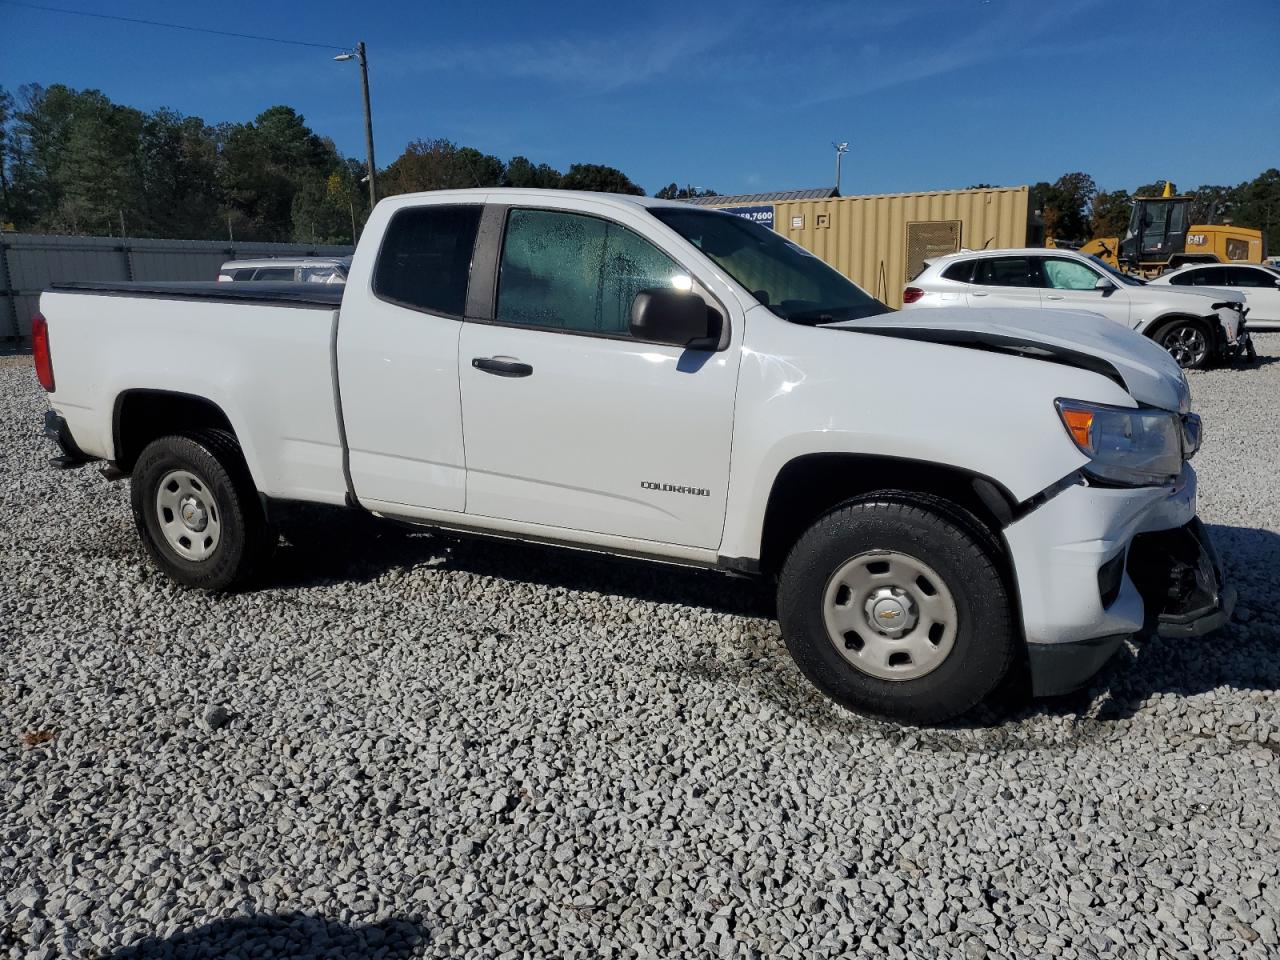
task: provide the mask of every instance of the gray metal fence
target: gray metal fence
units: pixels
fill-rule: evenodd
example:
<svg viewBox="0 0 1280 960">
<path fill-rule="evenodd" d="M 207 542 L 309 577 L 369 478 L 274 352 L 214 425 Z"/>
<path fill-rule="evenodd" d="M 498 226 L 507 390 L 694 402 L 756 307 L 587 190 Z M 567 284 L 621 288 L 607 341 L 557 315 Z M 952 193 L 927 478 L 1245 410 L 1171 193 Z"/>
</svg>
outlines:
<svg viewBox="0 0 1280 960">
<path fill-rule="evenodd" d="M 353 252 L 350 246 L 330 245 L 55 236 L 0 233 L 0 339 L 29 338 L 31 316 L 36 312 L 39 294 L 54 281 L 128 280 L 151 281 L 216 280 L 219 266 L 226 260 L 281 256 L 344 256 Z"/>
</svg>

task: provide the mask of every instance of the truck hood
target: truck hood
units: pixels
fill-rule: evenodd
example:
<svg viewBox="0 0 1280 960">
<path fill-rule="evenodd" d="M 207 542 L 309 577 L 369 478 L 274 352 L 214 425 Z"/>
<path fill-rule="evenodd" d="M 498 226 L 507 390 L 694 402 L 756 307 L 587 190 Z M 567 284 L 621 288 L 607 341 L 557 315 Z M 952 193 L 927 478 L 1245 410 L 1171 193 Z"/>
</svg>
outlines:
<svg viewBox="0 0 1280 960">
<path fill-rule="evenodd" d="M 1121 384 L 1139 404 L 1180 412 L 1190 411 L 1190 391 L 1181 369 L 1167 352 L 1146 337 L 1100 315 L 1084 311 L 981 308 L 926 308 L 824 325 L 823 329 L 836 329 L 1003 353 L 1090 370 Z"/>
</svg>

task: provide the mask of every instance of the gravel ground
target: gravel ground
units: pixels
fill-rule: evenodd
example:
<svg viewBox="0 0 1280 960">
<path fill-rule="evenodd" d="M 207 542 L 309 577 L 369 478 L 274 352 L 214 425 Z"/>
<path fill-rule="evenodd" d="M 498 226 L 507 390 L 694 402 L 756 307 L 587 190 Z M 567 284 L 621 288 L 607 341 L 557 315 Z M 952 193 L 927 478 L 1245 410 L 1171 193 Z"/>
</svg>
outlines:
<svg viewBox="0 0 1280 960">
<path fill-rule="evenodd" d="M 38 427 L 43 405 L 26 357 L 0 359 L 0 957 L 827 957 L 1280 957 L 1280 692 L 1280 335 L 1266 335 L 1257 367 L 1195 375 L 1191 384 L 1208 433 L 1200 458 L 1201 506 L 1243 599 L 1236 622 L 1211 639 L 1151 642 L 1127 653 L 1084 694 L 937 730 L 907 730 L 847 715 L 810 690 L 787 658 L 763 592 L 741 581 L 516 546 L 455 542 L 344 514 L 295 516 L 267 582 L 256 591 L 219 599 L 181 590 L 148 567 L 132 529 L 125 486 L 105 483 L 93 469 L 52 472 Z"/>
</svg>

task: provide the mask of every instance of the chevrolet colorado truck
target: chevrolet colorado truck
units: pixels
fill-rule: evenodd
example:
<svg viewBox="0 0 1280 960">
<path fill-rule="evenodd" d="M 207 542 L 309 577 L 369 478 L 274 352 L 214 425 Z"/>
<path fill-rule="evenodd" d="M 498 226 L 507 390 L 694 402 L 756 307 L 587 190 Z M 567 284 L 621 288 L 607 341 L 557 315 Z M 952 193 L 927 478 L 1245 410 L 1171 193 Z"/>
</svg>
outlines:
<svg viewBox="0 0 1280 960">
<path fill-rule="evenodd" d="M 137 532 L 156 565 L 181 584 L 216 591 L 244 585 L 271 551 L 273 512 L 283 500 L 333 504 L 437 528 L 711 568 L 775 581 L 781 633 L 801 672 L 839 704 L 912 723 L 939 723 L 979 703 L 1016 669 L 1038 694 L 1061 694 L 1088 681 L 1127 637 L 1152 632 L 1193 636 L 1218 627 L 1234 602 L 1197 511 L 1194 455 L 1201 435 L 1182 370 L 1159 345 L 1096 314 L 971 308 L 894 312 L 812 255 L 770 230 L 726 213 L 646 198 L 494 188 L 398 196 L 379 203 L 366 226 L 345 285 L 66 283 L 44 293 L 32 331 L 36 369 L 51 405 L 45 428 L 61 447 L 60 466 L 103 460 L 108 478 L 129 477 Z"/>
</svg>

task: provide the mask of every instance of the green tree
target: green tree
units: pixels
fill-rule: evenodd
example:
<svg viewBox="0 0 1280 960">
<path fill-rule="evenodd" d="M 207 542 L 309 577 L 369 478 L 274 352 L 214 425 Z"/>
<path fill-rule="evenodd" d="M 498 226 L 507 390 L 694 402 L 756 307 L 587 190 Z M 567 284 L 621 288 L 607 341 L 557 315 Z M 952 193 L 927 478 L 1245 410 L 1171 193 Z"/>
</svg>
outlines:
<svg viewBox="0 0 1280 960">
<path fill-rule="evenodd" d="M 1220 224 L 1233 217 L 1233 211 L 1238 201 L 1238 188 L 1212 185 L 1203 185 L 1190 192 L 1192 199 L 1190 214 L 1190 224 Z"/>
<path fill-rule="evenodd" d="M 655 197 L 661 199 L 672 199 L 679 200 L 700 197 L 720 196 L 716 190 L 708 188 L 700 188 L 687 185 L 680 187 L 676 183 L 672 182 L 655 193 Z"/>
<path fill-rule="evenodd" d="M 409 143 L 402 154 L 380 175 L 381 192 L 388 195 L 433 190 L 496 186 L 503 183 L 506 167 L 497 157 L 484 154 L 472 147 L 460 147 L 446 139 L 420 140 Z"/>
<path fill-rule="evenodd" d="M 136 148 L 144 117 L 138 110 L 116 105 L 97 90 L 77 91 L 60 84 L 47 88 L 34 85 L 21 88 L 21 105 L 15 113 L 14 139 L 19 158 L 15 176 L 32 207 L 30 227 L 66 232 L 118 232 L 120 211 L 135 207 L 141 190 Z"/>
<path fill-rule="evenodd" d="M 1053 183 L 1039 182 L 1033 189 L 1033 204 L 1042 217 L 1046 237 L 1062 240 L 1084 240 L 1090 230 L 1090 206 L 1097 192 L 1096 184 L 1090 175 L 1080 172 L 1066 173 Z"/>
<path fill-rule="evenodd" d="M 1122 238 L 1127 228 L 1131 212 L 1131 197 L 1125 189 L 1107 192 L 1099 191 L 1094 197 L 1091 210 L 1091 232 L 1093 238 L 1108 237 Z"/>
<path fill-rule="evenodd" d="M 288 106 L 275 106 L 262 113 L 251 123 L 225 125 L 218 130 L 220 166 L 219 173 L 224 203 L 220 219 L 232 218 L 237 238 L 270 241 L 284 241 L 294 235 L 293 204 L 295 195 L 304 188 L 322 189 L 329 175 L 343 165 L 332 143 L 311 131 L 302 116 Z"/>
<path fill-rule="evenodd" d="M 1267 252 L 1274 253 L 1280 250 L 1280 169 L 1270 168 L 1251 181 L 1240 185 L 1236 194 L 1237 201 L 1232 214 L 1232 222 L 1239 226 L 1248 227 L 1262 231 Z"/>
<path fill-rule="evenodd" d="M 554 189 L 559 187 L 563 176 L 559 171 L 544 163 L 535 165 L 524 156 L 515 156 L 508 162 L 503 176 L 502 185 L 511 187 L 526 188 Z"/>
<path fill-rule="evenodd" d="M 355 243 L 360 227 L 367 215 L 367 188 L 360 181 L 364 168 L 360 161 L 351 160 L 322 180 L 308 181 L 294 196 L 292 212 L 294 241 L 310 243 Z"/>
<path fill-rule="evenodd" d="M 10 176 L 12 161 L 10 145 L 11 137 L 10 131 L 15 105 L 11 94 L 0 85 L 0 230 L 3 230 L 11 215 Z"/>
<path fill-rule="evenodd" d="M 561 189 L 627 194 L 644 196 L 644 191 L 619 170 L 605 165 L 591 164 L 572 164 L 560 183 Z"/>
<path fill-rule="evenodd" d="M 1167 183 L 1175 196 L 1178 192 L 1176 184 L 1170 181 L 1159 180 L 1152 183 L 1143 185 L 1137 188 L 1134 192 L 1134 197 L 1158 197 L 1162 196 Z"/>
<path fill-rule="evenodd" d="M 140 203 L 130 214 L 127 226 L 133 235 L 187 238 L 204 238 L 216 235 L 221 224 L 219 214 L 221 191 L 218 175 L 218 157 L 213 130 L 198 118 L 185 117 L 171 110 L 159 109 L 145 118 L 137 145 L 141 190 Z"/>
</svg>

